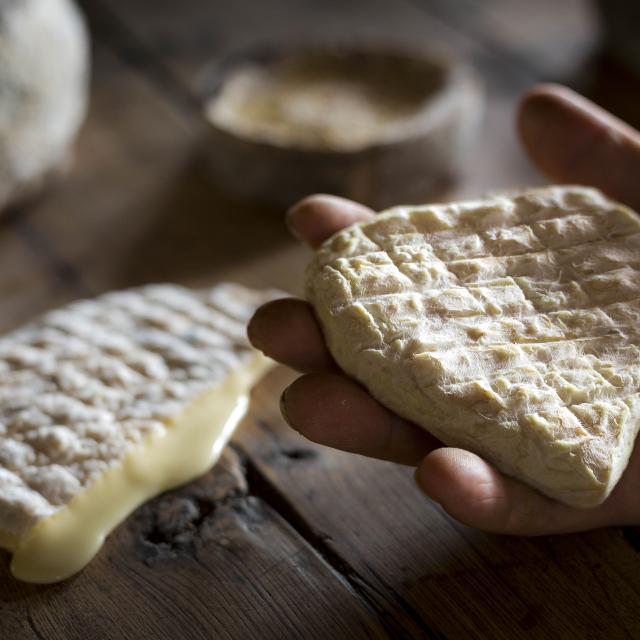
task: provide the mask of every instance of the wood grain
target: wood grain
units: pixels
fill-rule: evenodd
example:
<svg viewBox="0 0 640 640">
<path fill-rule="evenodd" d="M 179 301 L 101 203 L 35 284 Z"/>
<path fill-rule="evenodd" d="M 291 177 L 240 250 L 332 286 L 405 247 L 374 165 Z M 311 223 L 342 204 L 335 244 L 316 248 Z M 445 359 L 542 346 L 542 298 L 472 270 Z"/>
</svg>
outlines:
<svg viewBox="0 0 640 640">
<path fill-rule="evenodd" d="M 239 458 L 229 449 L 215 470 L 196 482 L 146 504 L 113 533 L 100 555 L 86 570 L 70 581 L 47 587 L 20 585 L 7 576 L 6 556 L 2 556 L 0 572 L 0 637 L 16 639 L 45 638 L 52 640 L 134 638 L 172 638 L 199 639 L 209 637 L 232 639 L 244 637 L 269 638 L 381 638 L 387 636 L 348 586 L 284 520 L 259 498 L 249 495 Z"/>
<path fill-rule="evenodd" d="M 414 485 L 410 470 L 387 463 L 351 456 L 307 442 L 283 424 L 275 399 L 292 377 L 291 371 L 275 371 L 256 392 L 253 419 L 236 439 L 265 483 L 264 493 L 312 541 L 337 562 L 384 619 L 394 620 L 405 634 L 416 637 L 417 629 L 443 637 L 540 638 L 558 637 L 571 638 L 597 637 L 601 634 L 617 638 L 633 637 L 640 632 L 640 616 L 633 606 L 640 594 L 640 556 L 619 530 L 532 539 L 488 535 L 463 526 L 448 518 L 436 505 L 425 499 Z"/>
</svg>

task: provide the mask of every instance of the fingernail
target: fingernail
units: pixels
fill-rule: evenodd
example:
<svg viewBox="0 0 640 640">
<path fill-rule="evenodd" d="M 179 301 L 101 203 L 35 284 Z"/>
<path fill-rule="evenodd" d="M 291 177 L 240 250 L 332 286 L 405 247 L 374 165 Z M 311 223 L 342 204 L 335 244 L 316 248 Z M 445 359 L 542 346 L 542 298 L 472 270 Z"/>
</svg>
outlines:
<svg viewBox="0 0 640 640">
<path fill-rule="evenodd" d="M 439 506 L 442 507 L 442 503 L 437 499 L 433 496 L 431 494 L 427 489 L 424 483 L 421 482 L 420 475 L 421 471 L 420 467 L 417 467 L 414 472 L 413 477 L 414 475 L 414 480 L 417 486 L 430 501 Z"/>
<path fill-rule="evenodd" d="M 280 397 L 279 405 L 281 413 L 286 423 L 290 426 L 292 426 L 291 422 L 287 414 L 286 405 L 287 395 L 291 387 L 291 385 L 284 389 Z"/>
<path fill-rule="evenodd" d="M 285 222 L 286 226 L 289 231 L 296 239 L 301 239 L 294 225 L 293 218 L 298 208 L 298 204 L 296 203 L 287 210 L 285 214 Z"/>
<path fill-rule="evenodd" d="M 259 332 L 256 332 L 255 327 L 255 322 L 256 314 L 250 319 L 246 329 L 247 337 L 251 345 L 260 351 L 264 352 L 263 346 L 260 339 Z"/>
<path fill-rule="evenodd" d="M 270 345 L 264 343 L 264 332 L 260 330 L 260 326 L 268 328 L 272 322 L 274 315 L 274 303 L 279 303 L 277 299 L 264 304 L 257 309 L 249 321 L 246 331 L 249 341 L 253 346 L 269 356 L 270 355 L 266 349 Z"/>
</svg>

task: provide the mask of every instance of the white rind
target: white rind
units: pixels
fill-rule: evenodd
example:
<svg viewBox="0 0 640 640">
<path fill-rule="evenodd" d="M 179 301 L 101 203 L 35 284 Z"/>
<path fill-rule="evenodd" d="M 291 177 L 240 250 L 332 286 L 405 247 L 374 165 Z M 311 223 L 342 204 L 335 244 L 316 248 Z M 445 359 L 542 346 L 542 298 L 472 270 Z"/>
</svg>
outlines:
<svg viewBox="0 0 640 640">
<path fill-rule="evenodd" d="M 580 187 L 551 187 L 476 201 L 418 207 L 399 207 L 336 234 L 321 247 L 307 271 L 307 295 L 316 310 L 332 354 L 343 369 L 366 386 L 379 401 L 397 413 L 427 429 L 447 444 L 475 451 L 506 472 L 558 500 L 577 507 L 591 507 L 605 500 L 626 467 L 640 423 L 640 224 L 635 213 L 605 198 L 599 191 Z"/>
<path fill-rule="evenodd" d="M 6 0 L 0 4 L 0 153 L 0 207 L 28 194 L 49 174 L 66 161 L 76 134 L 85 116 L 88 98 L 89 46 L 87 30 L 78 9 L 71 0 Z"/>
<path fill-rule="evenodd" d="M 0 542 L 22 538 L 35 524 L 63 507 L 153 434 L 163 433 L 170 421 L 183 413 L 189 404 L 255 357 L 246 337 L 245 325 L 257 306 L 274 297 L 274 292 L 255 292 L 237 285 L 223 284 L 198 293 L 173 285 L 157 285 L 107 294 L 92 300 L 83 300 L 47 314 L 39 320 L 0 339 Z"/>
</svg>

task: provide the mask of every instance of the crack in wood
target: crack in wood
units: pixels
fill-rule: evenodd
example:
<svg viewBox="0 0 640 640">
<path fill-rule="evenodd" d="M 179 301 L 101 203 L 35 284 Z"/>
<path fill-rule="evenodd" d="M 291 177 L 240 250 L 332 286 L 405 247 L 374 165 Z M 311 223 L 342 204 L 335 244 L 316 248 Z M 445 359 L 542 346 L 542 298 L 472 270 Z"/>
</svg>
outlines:
<svg viewBox="0 0 640 640">
<path fill-rule="evenodd" d="M 287 448 L 281 449 L 281 453 L 290 460 L 295 461 L 313 460 L 318 457 L 318 453 L 312 449 L 308 449 L 300 447 L 295 448 Z"/>
<path fill-rule="evenodd" d="M 140 516 L 146 524 L 141 530 L 138 539 L 144 562 L 148 563 L 156 560 L 160 557 L 186 555 L 194 556 L 194 541 L 207 521 L 215 517 L 216 512 L 222 507 L 247 498 L 247 492 L 242 490 L 234 490 L 222 499 L 209 498 L 201 495 L 177 495 L 170 493 L 142 509 L 148 513 Z"/>
<path fill-rule="evenodd" d="M 425 637 L 433 638 L 439 640 L 447 640 L 447 636 L 435 630 L 426 624 L 418 611 L 406 602 L 402 595 L 388 585 L 386 585 L 387 593 L 377 587 L 371 582 L 354 573 L 354 577 L 361 581 L 363 588 L 369 590 L 378 595 L 379 599 L 388 601 L 391 599 L 393 603 L 398 605 L 402 610 L 420 629 L 425 635 Z M 384 580 L 371 566 L 367 565 L 367 569 L 376 579 L 381 584 L 385 584 Z"/>
<path fill-rule="evenodd" d="M 635 552 L 640 552 L 640 528 L 636 527 L 622 527 L 622 531 L 624 538 L 628 544 L 632 547 Z"/>
<path fill-rule="evenodd" d="M 289 524 L 339 577 L 350 591 L 375 617 L 392 639 L 414 638 L 390 613 L 389 609 L 401 609 L 426 638 L 443 639 L 442 635 L 430 628 L 416 611 L 395 592 L 390 589 L 387 594 L 377 588 L 355 570 L 335 549 L 331 537 L 315 530 L 281 492 L 262 474 L 254 463 L 238 446 L 234 444 L 234 449 L 239 453 L 245 467 L 250 496 L 259 498 Z M 389 602 L 390 607 L 381 606 L 380 600 Z"/>
<path fill-rule="evenodd" d="M 27 608 L 26 618 L 28 625 L 30 629 L 38 640 L 46 640 L 46 638 L 38 629 L 33 618 L 31 611 Z"/>
</svg>

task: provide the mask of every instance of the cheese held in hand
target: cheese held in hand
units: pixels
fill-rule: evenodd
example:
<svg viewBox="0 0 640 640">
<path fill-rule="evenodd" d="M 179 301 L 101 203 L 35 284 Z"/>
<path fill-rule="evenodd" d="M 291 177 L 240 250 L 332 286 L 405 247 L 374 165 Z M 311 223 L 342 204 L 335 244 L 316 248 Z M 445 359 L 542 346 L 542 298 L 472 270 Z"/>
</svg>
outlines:
<svg viewBox="0 0 640 640">
<path fill-rule="evenodd" d="M 306 293 L 315 309 L 332 355 L 344 370 L 364 385 L 383 405 L 424 428 L 447 444 L 474 451 L 508 474 L 569 505 L 582 508 L 598 505 L 609 495 L 627 465 L 640 422 L 640 224 L 635 213 L 589 188 L 565 186 L 537 189 L 475 201 L 391 209 L 370 222 L 357 224 L 334 235 L 322 245 L 307 270 Z"/>
</svg>

